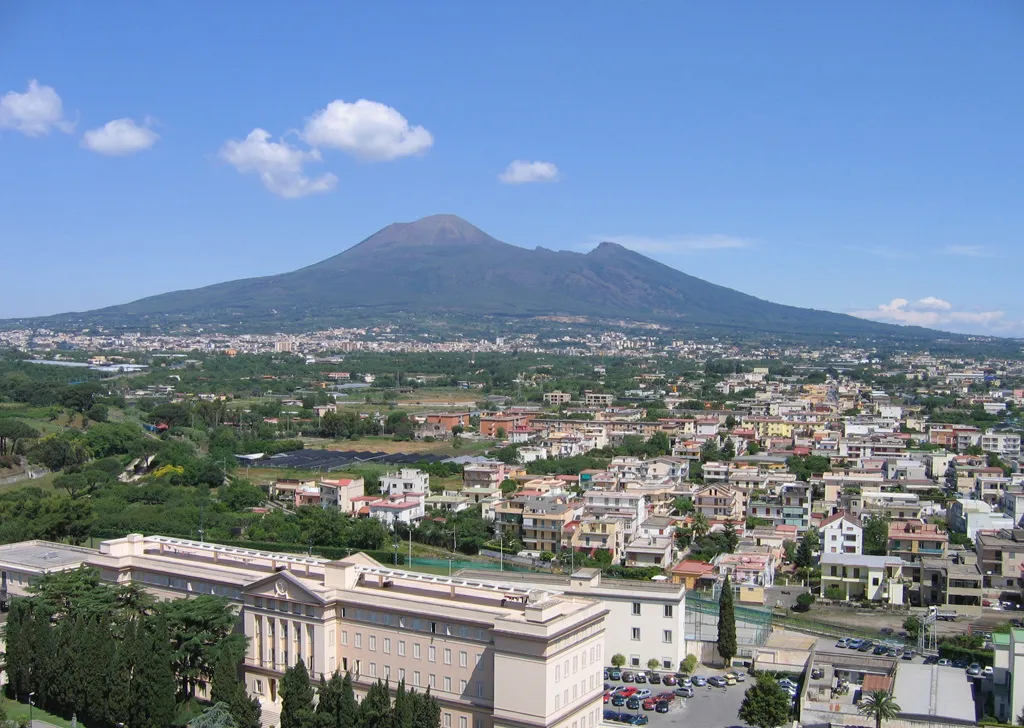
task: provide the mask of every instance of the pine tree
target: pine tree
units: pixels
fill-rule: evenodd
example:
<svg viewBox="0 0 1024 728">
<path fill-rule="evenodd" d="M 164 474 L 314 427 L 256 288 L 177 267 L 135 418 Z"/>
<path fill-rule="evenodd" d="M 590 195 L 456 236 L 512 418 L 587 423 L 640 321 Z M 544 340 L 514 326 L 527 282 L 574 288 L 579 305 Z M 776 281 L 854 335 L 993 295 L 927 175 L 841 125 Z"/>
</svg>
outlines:
<svg viewBox="0 0 1024 728">
<path fill-rule="evenodd" d="M 31 603 L 24 599 L 14 599 L 11 604 L 7 622 L 5 626 L 6 648 L 5 658 L 8 689 L 14 696 L 22 696 L 32 692 L 32 683 L 31 679 L 33 655 L 30 641 L 32 612 Z"/>
<path fill-rule="evenodd" d="M 760 728 L 777 728 L 788 721 L 790 714 L 790 703 L 788 694 L 768 674 L 762 673 L 757 676 L 756 683 L 747 689 L 742 703 L 737 715 L 748 724 Z"/>
<path fill-rule="evenodd" d="M 411 692 L 410 696 L 413 706 L 413 728 L 439 728 L 440 724 L 441 712 L 440 706 L 436 699 L 431 696 L 429 687 L 425 693 Z"/>
<path fill-rule="evenodd" d="M 161 620 L 152 623 L 136 621 L 128 627 L 128 633 L 133 632 L 132 676 L 129 694 L 129 714 L 125 724 L 134 728 L 165 728 L 173 723 L 176 709 L 175 695 L 176 681 L 172 666 L 172 655 L 166 623 Z"/>
<path fill-rule="evenodd" d="M 318 701 L 316 709 L 319 728 L 348 728 L 340 723 L 340 719 L 343 687 L 343 681 L 337 670 L 331 677 L 329 681 L 325 681 L 322 675 L 318 692 Z"/>
<path fill-rule="evenodd" d="M 733 595 L 729 577 L 727 574 L 723 583 L 719 601 L 718 635 L 717 644 L 717 649 L 721 657 L 728 663 L 735 656 L 737 649 L 737 644 L 734 605 Z"/>
<path fill-rule="evenodd" d="M 315 728 L 317 724 L 313 701 L 314 694 L 304 662 L 300 661 L 284 672 L 280 686 L 280 691 L 282 702 L 280 728 Z"/>
<path fill-rule="evenodd" d="M 391 728 L 391 702 L 388 687 L 379 680 L 370 687 L 359 706 L 358 728 Z"/>
<path fill-rule="evenodd" d="M 215 703 L 222 702 L 226 704 L 238 728 L 261 728 L 261 705 L 257 699 L 248 697 L 244 683 L 239 679 L 238 665 L 240 660 L 232 650 L 220 649 L 214 663 L 211 688 L 211 700 Z"/>
</svg>

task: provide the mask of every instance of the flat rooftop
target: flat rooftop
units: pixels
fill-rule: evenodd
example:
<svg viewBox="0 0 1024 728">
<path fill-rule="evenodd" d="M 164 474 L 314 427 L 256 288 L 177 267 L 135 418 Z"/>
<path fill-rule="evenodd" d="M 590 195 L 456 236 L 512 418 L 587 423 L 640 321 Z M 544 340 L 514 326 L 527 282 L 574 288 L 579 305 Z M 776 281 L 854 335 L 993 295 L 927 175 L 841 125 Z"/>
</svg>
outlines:
<svg viewBox="0 0 1024 728">
<path fill-rule="evenodd" d="M 75 568 L 91 557 L 98 555 L 96 550 L 43 541 L 28 541 L 0 546 L 0 565 L 6 565 L 15 569 L 19 567 L 34 570 L 42 570 Z"/>
<path fill-rule="evenodd" d="M 910 663 L 901 665 L 897 670 L 893 694 L 902 711 L 900 716 L 940 720 L 975 725 L 976 711 L 970 682 L 962 669 Z"/>
</svg>

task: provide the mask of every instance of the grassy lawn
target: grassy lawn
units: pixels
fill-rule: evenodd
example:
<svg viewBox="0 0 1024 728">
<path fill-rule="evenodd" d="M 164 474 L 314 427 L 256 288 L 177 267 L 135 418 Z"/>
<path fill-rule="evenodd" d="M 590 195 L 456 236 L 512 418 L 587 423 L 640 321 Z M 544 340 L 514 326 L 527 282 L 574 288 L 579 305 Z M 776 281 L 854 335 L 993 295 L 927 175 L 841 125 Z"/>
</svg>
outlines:
<svg viewBox="0 0 1024 728">
<path fill-rule="evenodd" d="M 30 706 L 26 703 L 15 702 L 2 697 L 0 697 L 9 721 L 16 721 L 29 718 L 29 710 Z M 32 707 L 32 719 L 46 722 L 62 728 L 70 728 L 71 722 L 60 717 L 45 712 L 37 707 Z M 78 727 L 85 728 L 79 720 Z"/>
<path fill-rule="evenodd" d="M 0 493 L 3 493 L 30 487 L 37 487 L 44 491 L 50 491 L 54 490 L 53 481 L 57 474 L 55 473 L 49 473 L 39 478 L 21 480 L 13 483 L 5 484 L 0 484 Z M 5 474 L 12 474 L 5 471 L 1 471 Z"/>
</svg>

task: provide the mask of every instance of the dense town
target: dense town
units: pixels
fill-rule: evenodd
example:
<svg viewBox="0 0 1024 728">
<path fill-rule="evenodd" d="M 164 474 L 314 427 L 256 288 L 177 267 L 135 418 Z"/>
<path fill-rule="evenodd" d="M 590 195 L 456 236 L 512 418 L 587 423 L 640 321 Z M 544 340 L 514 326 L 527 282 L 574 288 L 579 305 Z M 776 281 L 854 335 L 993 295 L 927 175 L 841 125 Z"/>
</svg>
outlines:
<svg viewBox="0 0 1024 728">
<path fill-rule="evenodd" d="M 889 721 L 959 726 L 985 716 L 1009 722 L 1024 711 L 1024 692 L 1003 676 L 1015 673 L 1024 553 L 1024 474 L 1020 469 L 1024 368 L 1019 361 L 847 347 L 768 349 L 605 335 L 578 351 L 501 351 L 501 339 L 459 354 L 346 345 L 320 351 L 294 339 L 218 342 L 212 352 L 195 346 L 102 348 L 91 338 L 67 337 L 9 351 L 0 376 L 0 426 L 3 599 L 11 608 L 59 575 L 95 569 L 95 591 L 128 579 L 159 600 L 206 595 L 237 611 L 247 642 L 237 664 L 245 700 L 235 697 L 235 724 L 283 725 L 293 707 L 283 703 L 298 660 L 308 681 L 339 674 L 359 696 L 379 682 L 401 682 L 438 700 L 441 724 L 478 728 L 512 710 L 544 720 L 602 686 L 587 721 L 661 722 L 696 698 L 713 726 L 735 719 L 766 726 L 783 714 L 812 726 L 839 712 L 848 724 L 873 723 L 859 695 L 880 685 L 903 709 Z M 569 629 L 573 669 L 552 656 L 531 667 L 543 688 L 532 706 L 506 687 L 509 670 L 521 671 L 527 636 L 539 628 L 549 641 Z M 200 703 L 211 700 L 212 667 L 187 690 Z M 749 690 L 764 690 L 775 717 L 737 687 L 756 678 Z M 30 670 L 19 677 L 29 693 L 37 686 Z M 938 689 L 959 697 L 938 701 Z"/>
</svg>

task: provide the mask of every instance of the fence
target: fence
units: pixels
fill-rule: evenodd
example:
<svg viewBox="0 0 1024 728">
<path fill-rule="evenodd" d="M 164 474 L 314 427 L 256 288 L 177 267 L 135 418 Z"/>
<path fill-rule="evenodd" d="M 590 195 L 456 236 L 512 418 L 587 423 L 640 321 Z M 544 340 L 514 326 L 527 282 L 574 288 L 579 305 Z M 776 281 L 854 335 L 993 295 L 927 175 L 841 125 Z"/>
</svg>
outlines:
<svg viewBox="0 0 1024 728">
<path fill-rule="evenodd" d="M 686 595 L 685 617 L 686 639 L 705 641 L 713 641 L 718 638 L 718 600 L 691 592 Z M 737 643 L 748 645 L 763 645 L 771 633 L 773 620 L 772 612 L 764 608 L 735 605 L 734 610 L 736 626 Z"/>
</svg>

